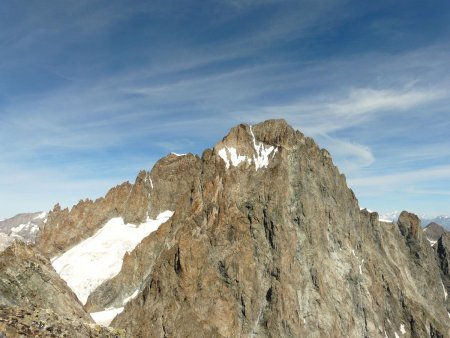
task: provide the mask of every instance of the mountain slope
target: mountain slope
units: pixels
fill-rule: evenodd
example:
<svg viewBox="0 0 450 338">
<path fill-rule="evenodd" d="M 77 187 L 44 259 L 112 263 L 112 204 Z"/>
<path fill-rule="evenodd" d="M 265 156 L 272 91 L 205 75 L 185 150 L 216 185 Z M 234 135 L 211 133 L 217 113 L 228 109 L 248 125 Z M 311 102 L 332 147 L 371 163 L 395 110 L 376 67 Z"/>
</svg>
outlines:
<svg viewBox="0 0 450 338">
<path fill-rule="evenodd" d="M 446 216 L 442 215 L 434 218 L 430 220 L 425 220 L 426 224 L 431 223 L 436 223 L 442 226 L 446 231 L 450 231 L 450 216 Z"/>
<path fill-rule="evenodd" d="M 360 210 L 356 197 L 346 184 L 345 178 L 333 164 L 330 154 L 282 120 L 270 120 L 253 126 L 239 125 L 212 149 L 207 149 L 201 156 L 172 154 L 160 160 L 150 172 L 142 171 L 133 185 L 127 182 L 113 189 L 103 199 L 82 201 L 70 210 L 55 206 L 38 237 L 36 246 L 55 261 L 79 245 L 94 238 L 113 218 L 121 217 L 124 223 L 140 224 L 166 210 L 174 211 L 173 215 L 123 257 L 120 272 L 89 292 L 85 309 L 109 320 L 118 313 L 111 326 L 125 329 L 133 337 L 238 337 L 298 337 L 370 337 L 441 337 L 450 336 L 446 293 L 448 288 L 438 254 L 429 244 L 415 215 L 402 212 L 397 223 L 380 221 L 377 213 Z"/>
<path fill-rule="evenodd" d="M 19 242 L 16 242 L 0 254 L 0 304 L 10 306 L 16 306 L 24 308 L 30 308 L 35 307 L 45 309 L 51 309 L 56 313 L 77 319 L 81 319 L 87 322 L 91 322 L 92 320 L 77 299 L 75 295 L 61 279 L 51 266 L 49 261 L 37 251 L 33 248 Z"/>
<path fill-rule="evenodd" d="M 398 224 L 380 222 L 376 213 L 360 211 L 356 198 L 331 160 L 329 153 L 280 120 L 272 120 L 253 126 L 241 125 L 232 129 L 228 136 L 196 160 L 190 178 L 191 185 L 181 188 L 172 218 L 144 240 L 124 260 L 121 273 L 98 288 L 90 297 L 87 306 L 97 310 L 122 303 L 123 299 L 138 291 L 112 323 L 138 337 L 175 336 L 209 337 L 214 336 L 304 336 L 313 337 L 344 336 L 448 336 L 450 331 L 439 269 L 433 251 L 421 231 L 419 218 L 403 212 Z M 183 157 L 176 161 L 185 165 Z M 155 166 L 164 168 L 164 162 Z"/>
<path fill-rule="evenodd" d="M 423 230 L 425 235 L 433 246 L 446 231 L 442 226 L 434 222 L 430 222 Z"/>
</svg>

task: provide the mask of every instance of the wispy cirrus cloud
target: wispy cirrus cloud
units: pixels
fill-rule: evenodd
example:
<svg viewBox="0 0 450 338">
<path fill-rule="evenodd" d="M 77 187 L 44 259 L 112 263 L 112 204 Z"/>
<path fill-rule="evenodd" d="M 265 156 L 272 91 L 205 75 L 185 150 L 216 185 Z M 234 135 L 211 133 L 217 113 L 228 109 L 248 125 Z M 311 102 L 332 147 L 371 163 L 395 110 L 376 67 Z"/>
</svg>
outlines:
<svg viewBox="0 0 450 338">
<path fill-rule="evenodd" d="M 356 178 L 349 181 L 352 186 L 377 187 L 384 187 L 388 186 L 394 189 L 396 186 L 401 185 L 406 182 L 411 184 L 426 181 L 438 181 L 444 179 L 450 179 L 450 165 L 445 166 L 440 166 L 427 168 L 396 173 L 397 174 L 380 175 Z"/>
<path fill-rule="evenodd" d="M 40 182 L 45 182 L 49 196 L 46 203 L 50 205 L 61 198 L 60 186 L 72 187 L 71 200 L 81 197 L 75 185 L 87 190 L 82 196 L 97 195 L 95 181 L 128 179 L 168 151 L 199 152 L 212 145 L 234 125 L 241 122 L 258 122 L 267 118 L 283 118 L 331 150 L 336 162 L 350 179 L 370 178 L 431 167 L 442 167 L 449 158 L 435 144 L 445 144 L 445 130 L 450 128 L 448 114 L 450 79 L 446 71 L 450 66 L 450 42 L 444 33 L 440 38 L 432 34 L 447 25 L 444 16 L 436 15 L 428 32 L 422 22 L 409 22 L 417 19 L 413 6 L 400 6 L 401 18 L 379 16 L 384 5 L 379 3 L 361 6 L 351 1 L 215 1 L 214 5 L 192 1 L 176 2 L 134 2 L 125 6 L 121 1 L 70 1 L 52 6 L 19 1 L 0 14 L 0 156 L 4 168 L 0 196 L 18 193 L 8 181 L 8 172 L 21 173 L 12 181 L 29 186 L 29 200 L 39 201 Z M 371 191 L 372 185 L 358 185 L 357 194 L 363 196 Z M 1 216 L 11 215 L 14 209 L 11 203 L 3 209 Z M 372 209 L 383 205 L 372 199 Z M 420 189 L 427 190 L 426 181 L 421 181 Z"/>
</svg>

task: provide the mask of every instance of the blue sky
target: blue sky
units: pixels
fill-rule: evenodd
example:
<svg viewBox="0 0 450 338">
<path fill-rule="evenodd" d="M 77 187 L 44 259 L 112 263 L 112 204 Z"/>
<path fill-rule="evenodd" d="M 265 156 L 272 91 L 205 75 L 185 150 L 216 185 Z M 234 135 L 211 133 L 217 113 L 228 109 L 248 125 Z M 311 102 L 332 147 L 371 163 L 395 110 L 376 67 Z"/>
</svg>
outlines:
<svg viewBox="0 0 450 338">
<path fill-rule="evenodd" d="M 357 196 L 361 206 L 384 212 L 404 209 L 431 215 L 450 213 L 450 1 L 293 1 L 271 0 L 149 1 L 62 1 L 4 0 L 0 9 L 0 217 L 8 217 L 22 211 L 49 210 L 57 202 L 69 207 L 81 198 L 102 196 L 109 188 L 126 180 L 133 181 L 139 169 L 150 169 L 155 161 L 169 152 L 191 152 L 199 154 L 222 138 L 232 126 L 242 122 L 254 123 L 270 118 L 282 118 L 329 150 Z"/>
</svg>

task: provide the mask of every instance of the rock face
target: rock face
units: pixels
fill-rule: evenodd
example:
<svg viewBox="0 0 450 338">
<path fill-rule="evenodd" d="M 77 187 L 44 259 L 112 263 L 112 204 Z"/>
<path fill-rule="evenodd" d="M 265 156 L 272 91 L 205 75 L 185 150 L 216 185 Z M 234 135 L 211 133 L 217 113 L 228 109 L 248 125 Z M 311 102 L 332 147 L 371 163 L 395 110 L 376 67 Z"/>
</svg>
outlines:
<svg viewBox="0 0 450 338">
<path fill-rule="evenodd" d="M 381 222 L 377 214 L 359 208 L 357 199 L 346 183 L 346 179 L 333 164 L 330 154 L 282 120 L 270 120 L 253 126 L 239 125 L 212 149 L 205 150 L 201 157 L 190 154 L 182 156 L 172 154 L 160 160 L 150 172 L 141 171 L 134 184 L 124 183 L 110 190 L 103 199 L 81 201 L 70 210 L 56 205 L 38 236 L 35 247 L 47 257 L 58 256 L 94 234 L 113 217 L 122 217 L 126 223 L 140 224 L 166 210 L 174 211 L 173 216 L 148 236 L 131 252 L 125 255 L 120 273 L 106 281 L 90 294 L 85 307 L 89 313 L 125 307 L 110 325 L 124 330 L 132 337 L 429 337 L 450 337 L 448 308 L 448 238 L 444 234 L 434 248 L 430 246 L 416 215 L 402 212 L 397 223 Z M 35 301 L 51 308 L 58 315 L 72 311 L 73 316 L 86 316 L 79 302 L 73 303 L 73 293 L 60 289 L 69 305 L 59 298 L 49 297 L 50 304 L 45 305 L 46 284 L 36 289 Z M 9 307 L 15 298 L 25 300 L 19 291 L 8 291 L 5 302 Z M 20 274 L 27 273 L 27 257 L 17 263 Z M 44 256 L 40 257 L 47 263 L 39 265 L 51 268 Z M 35 290 L 24 281 L 25 290 Z M 11 284 L 19 290 L 21 285 Z"/>
<path fill-rule="evenodd" d="M 88 322 L 92 322 L 92 320 L 79 302 L 75 295 L 53 269 L 49 261 L 42 255 L 31 247 L 27 246 L 20 242 L 16 242 L 0 254 L 0 303 L 1 305 L 25 308 L 31 308 L 50 309 L 60 315 Z"/>
<path fill-rule="evenodd" d="M 199 157 L 189 154 L 182 156 L 178 156 L 171 154 L 156 163 L 147 178 L 151 185 L 151 190 L 148 195 L 149 203 L 149 216 L 153 217 L 166 210 L 174 210 L 178 207 L 182 209 L 191 207 L 191 193 L 198 180 L 198 174 L 201 170 L 201 161 Z M 153 263 L 165 245 L 165 227 L 161 226 L 155 233 L 144 239 L 132 253 L 125 255 L 122 273 L 113 278 L 106 284 L 100 286 L 89 298 L 85 306 L 88 312 L 94 312 L 113 307 L 117 308 L 123 306 L 124 300 L 128 298 L 142 285 L 142 281 L 146 278 L 152 269 Z M 140 260 L 139 267 L 133 267 L 126 262 L 136 259 Z M 177 219 L 177 214 L 171 217 Z"/>
<path fill-rule="evenodd" d="M 57 204 L 48 216 L 47 222 L 38 235 L 36 242 L 38 249 L 49 257 L 53 257 L 58 255 L 85 239 L 91 236 L 109 220 L 114 217 L 122 216 L 127 223 L 142 223 L 147 217 L 148 205 L 149 201 L 147 197 L 149 189 L 151 189 L 150 181 L 146 180 L 148 173 L 143 170 L 137 177 L 135 184 L 131 184 L 127 182 L 113 188 L 103 197 L 93 201 L 88 199 L 82 200 L 69 211 L 69 209 L 63 209 Z"/>
<path fill-rule="evenodd" d="M 430 222 L 424 229 L 424 232 L 427 238 L 432 244 L 436 243 L 439 239 L 446 231 L 442 226 L 434 222 Z"/>
<path fill-rule="evenodd" d="M 284 120 L 271 120 L 254 126 L 238 125 L 212 149 L 205 150 L 201 158 L 191 155 L 176 157 L 172 155 L 161 160 L 149 175 L 139 174 L 143 193 L 136 192 L 136 215 L 149 214 L 153 216 L 166 209 L 175 210 L 172 218 L 143 240 L 124 260 L 121 273 L 103 284 L 91 294 L 86 305 L 89 311 L 121 306 L 132 295 L 137 295 L 126 304 L 123 312 L 112 322 L 112 326 L 125 329 L 134 337 L 382 337 L 443 337 L 450 336 L 450 329 L 440 272 L 433 249 L 424 236 L 417 216 L 403 212 L 397 224 L 380 222 L 377 214 L 360 210 L 355 195 L 347 186 L 345 178 L 333 164 L 329 153 L 316 145 L 313 140 L 294 130 Z M 65 224 L 51 220 L 53 224 Z"/>
<path fill-rule="evenodd" d="M 440 270 L 441 271 L 442 283 L 446 296 L 445 297 L 447 309 L 450 318 L 450 299 L 447 297 L 450 292 L 450 233 L 446 232 L 439 239 L 437 243 L 434 247 Z"/>
<path fill-rule="evenodd" d="M 0 254 L 0 337 L 77 337 L 81 338 L 90 337 L 126 337 L 126 332 L 95 325 L 75 295 L 53 269 L 48 259 L 32 247 L 28 246 L 18 240 Z"/>
</svg>

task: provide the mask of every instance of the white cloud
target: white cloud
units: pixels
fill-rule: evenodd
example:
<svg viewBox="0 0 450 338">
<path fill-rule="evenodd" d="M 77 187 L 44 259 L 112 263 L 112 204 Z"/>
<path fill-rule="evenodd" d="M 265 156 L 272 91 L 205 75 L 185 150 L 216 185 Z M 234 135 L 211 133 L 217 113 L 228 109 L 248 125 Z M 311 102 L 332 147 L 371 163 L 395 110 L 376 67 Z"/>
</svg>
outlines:
<svg viewBox="0 0 450 338">
<path fill-rule="evenodd" d="M 375 157 L 369 147 L 367 146 L 344 140 L 327 136 L 326 135 L 327 144 L 327 148 L 331 153 L 334 158 L 338 158 L 342 159 L 340 162 L 340 170 L 348 175 L 354 171 L 371 165 L 375 161 Z"/>
<path fill-rule="evenodd" d="M 331 111 L 341 117 L 352 117 L 374 113 L 381 111 L 394 110 L 405 110 L 428 102 L 437 100 L 448 95 L 443 91 L 439 90 L 417 89 L 398 90 L 388 89 L 383 89 L 359 88 L 357 89 L 352 89 L 346 99 L 328 105 L 327 110 Z"/>
<path fill-rule="evenodd" d="M 344 98 L 340 98 L 338 93 L 333 93 L 331 98 L 320 95 L 313 97 L 304 98 L 291 104 L 266 107 L 263 110 L 265 116 L 287 116 L 296 126 L 307 134 L 313 136 L 327 134 L 361 124 L 367 122 L 372 119 L 378 114 L 393 111 L 397 114 L 404 111 L 432 102 L 448 97 L 448 93 L 438 89 L 425 89 L 421 88 L 397 89 L 352 88 L 348 90 Z"/>
<path fill-rule="evenodd" d="M 410 184 L 427 181 L 428 182 L 433 181 L 437 181 L 450 178 L 450 165 L 445 166 L 431 167 L 428 168 L 408 171 L 385 175 L 375 175 L 350 179 L 349 182 L 352 187 L 389 187 L 393 187 L 401 185 Z"/>
</svg>

